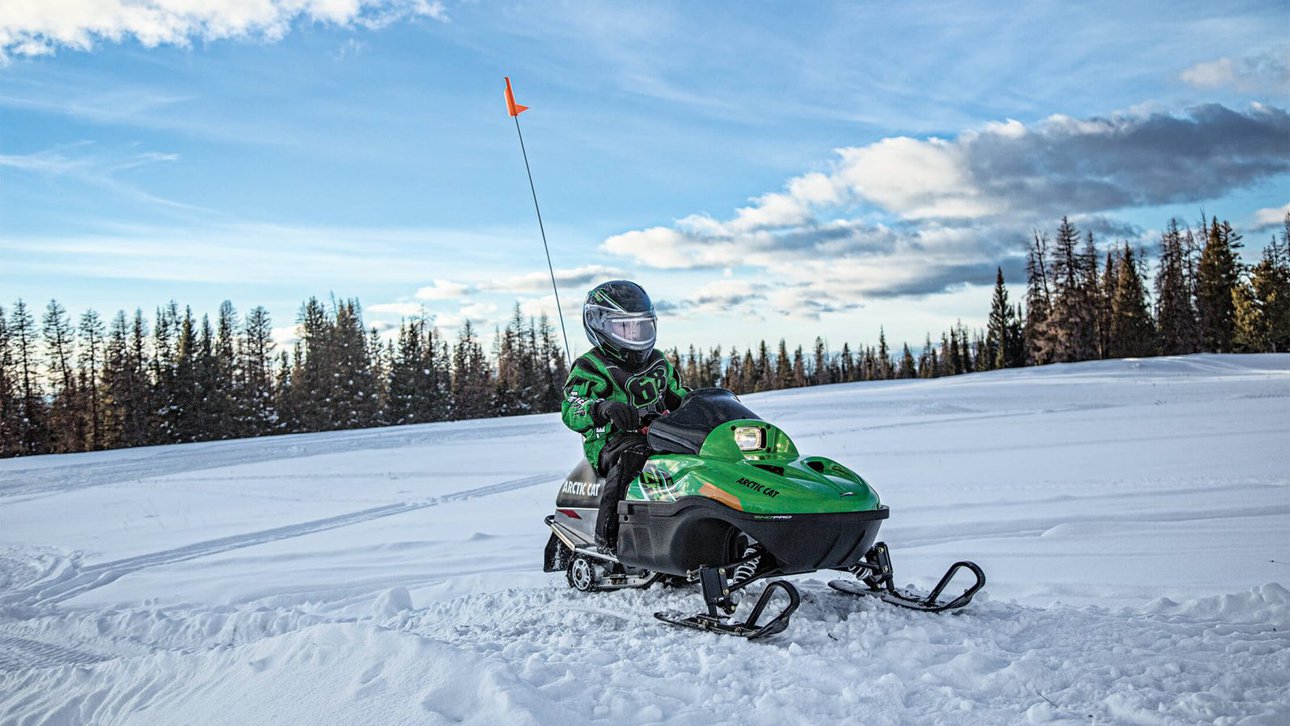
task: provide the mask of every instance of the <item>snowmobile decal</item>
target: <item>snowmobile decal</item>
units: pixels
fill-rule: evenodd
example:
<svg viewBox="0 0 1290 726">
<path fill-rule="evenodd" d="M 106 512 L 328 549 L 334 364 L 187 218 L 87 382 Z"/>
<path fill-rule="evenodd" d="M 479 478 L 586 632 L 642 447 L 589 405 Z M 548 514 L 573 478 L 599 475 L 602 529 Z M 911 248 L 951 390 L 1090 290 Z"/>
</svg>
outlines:
<svg viewBox="0 0 1290 726">
<path fill-rule="evenodd" d="M 738 478 L 737 483 L 753 491 L 763 494 L 769 498 L 773 498 L 779 495 L 779 491 L 746 478 Z"/>
<path fill-rule="evenodd" d="M 673 475 L 656 462 L 651 461 L 646 464 L 639 477 L 639 481 L 642 491 L 646 498 L 656 501 L 675 501 L 677 486 Z"/>
<path fill-rule="evenodd" d="M 566 480 L 561 487 L 561 493 L 573 496 L 586 497 L 599 497 L 603 483 L 599 481 L 594 482 Z"/>
</svg>

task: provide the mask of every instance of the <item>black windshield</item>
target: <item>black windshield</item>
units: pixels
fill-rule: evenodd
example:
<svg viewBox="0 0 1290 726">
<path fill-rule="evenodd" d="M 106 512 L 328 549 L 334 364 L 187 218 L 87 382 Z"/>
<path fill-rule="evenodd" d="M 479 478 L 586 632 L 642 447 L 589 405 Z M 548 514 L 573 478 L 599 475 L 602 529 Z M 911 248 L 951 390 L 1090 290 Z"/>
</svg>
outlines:
<svg viewBox="0 0 1290 726">
<path fill-rule="evenodd" d="M 746 419 L 762 420 L 759 416 L 744 406 L 731 391 L 720 388 L 705 388 L 695 390 L 686 395 L 678 409 L 658 418 L 649 426 L 648 443 L 653 450 L 664 453 L 697 454 L 708 434 L 719 425 L 733 420 Z"/>
</svg>

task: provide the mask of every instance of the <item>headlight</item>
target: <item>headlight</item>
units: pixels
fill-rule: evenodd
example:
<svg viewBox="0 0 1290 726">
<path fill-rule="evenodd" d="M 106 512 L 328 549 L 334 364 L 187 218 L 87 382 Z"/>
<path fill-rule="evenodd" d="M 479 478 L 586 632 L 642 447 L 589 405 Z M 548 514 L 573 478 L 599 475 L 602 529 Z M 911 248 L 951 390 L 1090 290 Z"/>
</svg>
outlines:
<svg viewBox="0 0 1290 726">
<path fill-rule="evenodd" d="M 765 448 L 765 430 L 760 427 L 737 427 L 734 431 L 734 438 L 738 448 L 742 451 L 751 451 Z"/>
</svg>

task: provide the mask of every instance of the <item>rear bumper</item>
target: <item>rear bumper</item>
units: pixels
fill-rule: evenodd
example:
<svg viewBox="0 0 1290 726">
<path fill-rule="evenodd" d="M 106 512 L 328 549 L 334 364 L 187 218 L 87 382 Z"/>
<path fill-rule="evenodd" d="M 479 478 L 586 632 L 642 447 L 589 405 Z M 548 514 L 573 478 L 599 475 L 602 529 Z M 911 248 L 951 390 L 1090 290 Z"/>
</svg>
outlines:
<svg viewBox="0 0 1290 726">
<path fill-rule="evenodd" d="M 623 563 L 671 574 L 684 574 L 703 565 L 721 565 L 736 560 L 742 553 L 734 552 L 733 538 L 740 530 L 756 540 L 777 562 L 782 575 L 829 569 L 843 569 L 860 562 L 876 540 L 881 523 L 890 515 L 886 505 L 870 511 L 845 513 L 756 515 L 739 512 L 712 500 L 700 497 L 687 497 L 674 502 L 624 502 L 619 505 L 620 527 L 618 554 Z"/>
</svg>

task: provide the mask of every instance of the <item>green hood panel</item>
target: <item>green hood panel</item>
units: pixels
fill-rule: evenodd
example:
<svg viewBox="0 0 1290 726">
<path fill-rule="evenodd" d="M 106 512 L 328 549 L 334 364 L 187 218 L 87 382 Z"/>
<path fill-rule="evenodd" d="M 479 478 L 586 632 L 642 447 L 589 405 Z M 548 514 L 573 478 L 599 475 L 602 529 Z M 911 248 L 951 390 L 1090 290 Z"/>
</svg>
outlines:
<svg viewBox="0 0 1290 726">
<path fill-rule="evenodd" d="M 625 499 L 639 501 L 672 501 L 689 496 L 705 497 L 749 514 L 791 514 L 859 512 L 876 510 L 881 505 L 878 496 L 861 477 L 834 461 L 820 457 L 801 457 L 791 439 L 780 429 L 763 421 L 731 421 L 716 428 L 706 438 L 699 455 L 659 454 L 650 458 L 640 476 L 630 484 Z M 749 451 L 742 451 L 735 441 L 735 429 L 753 427 L 763 429 L 762 447 Z"/>
</svg>

